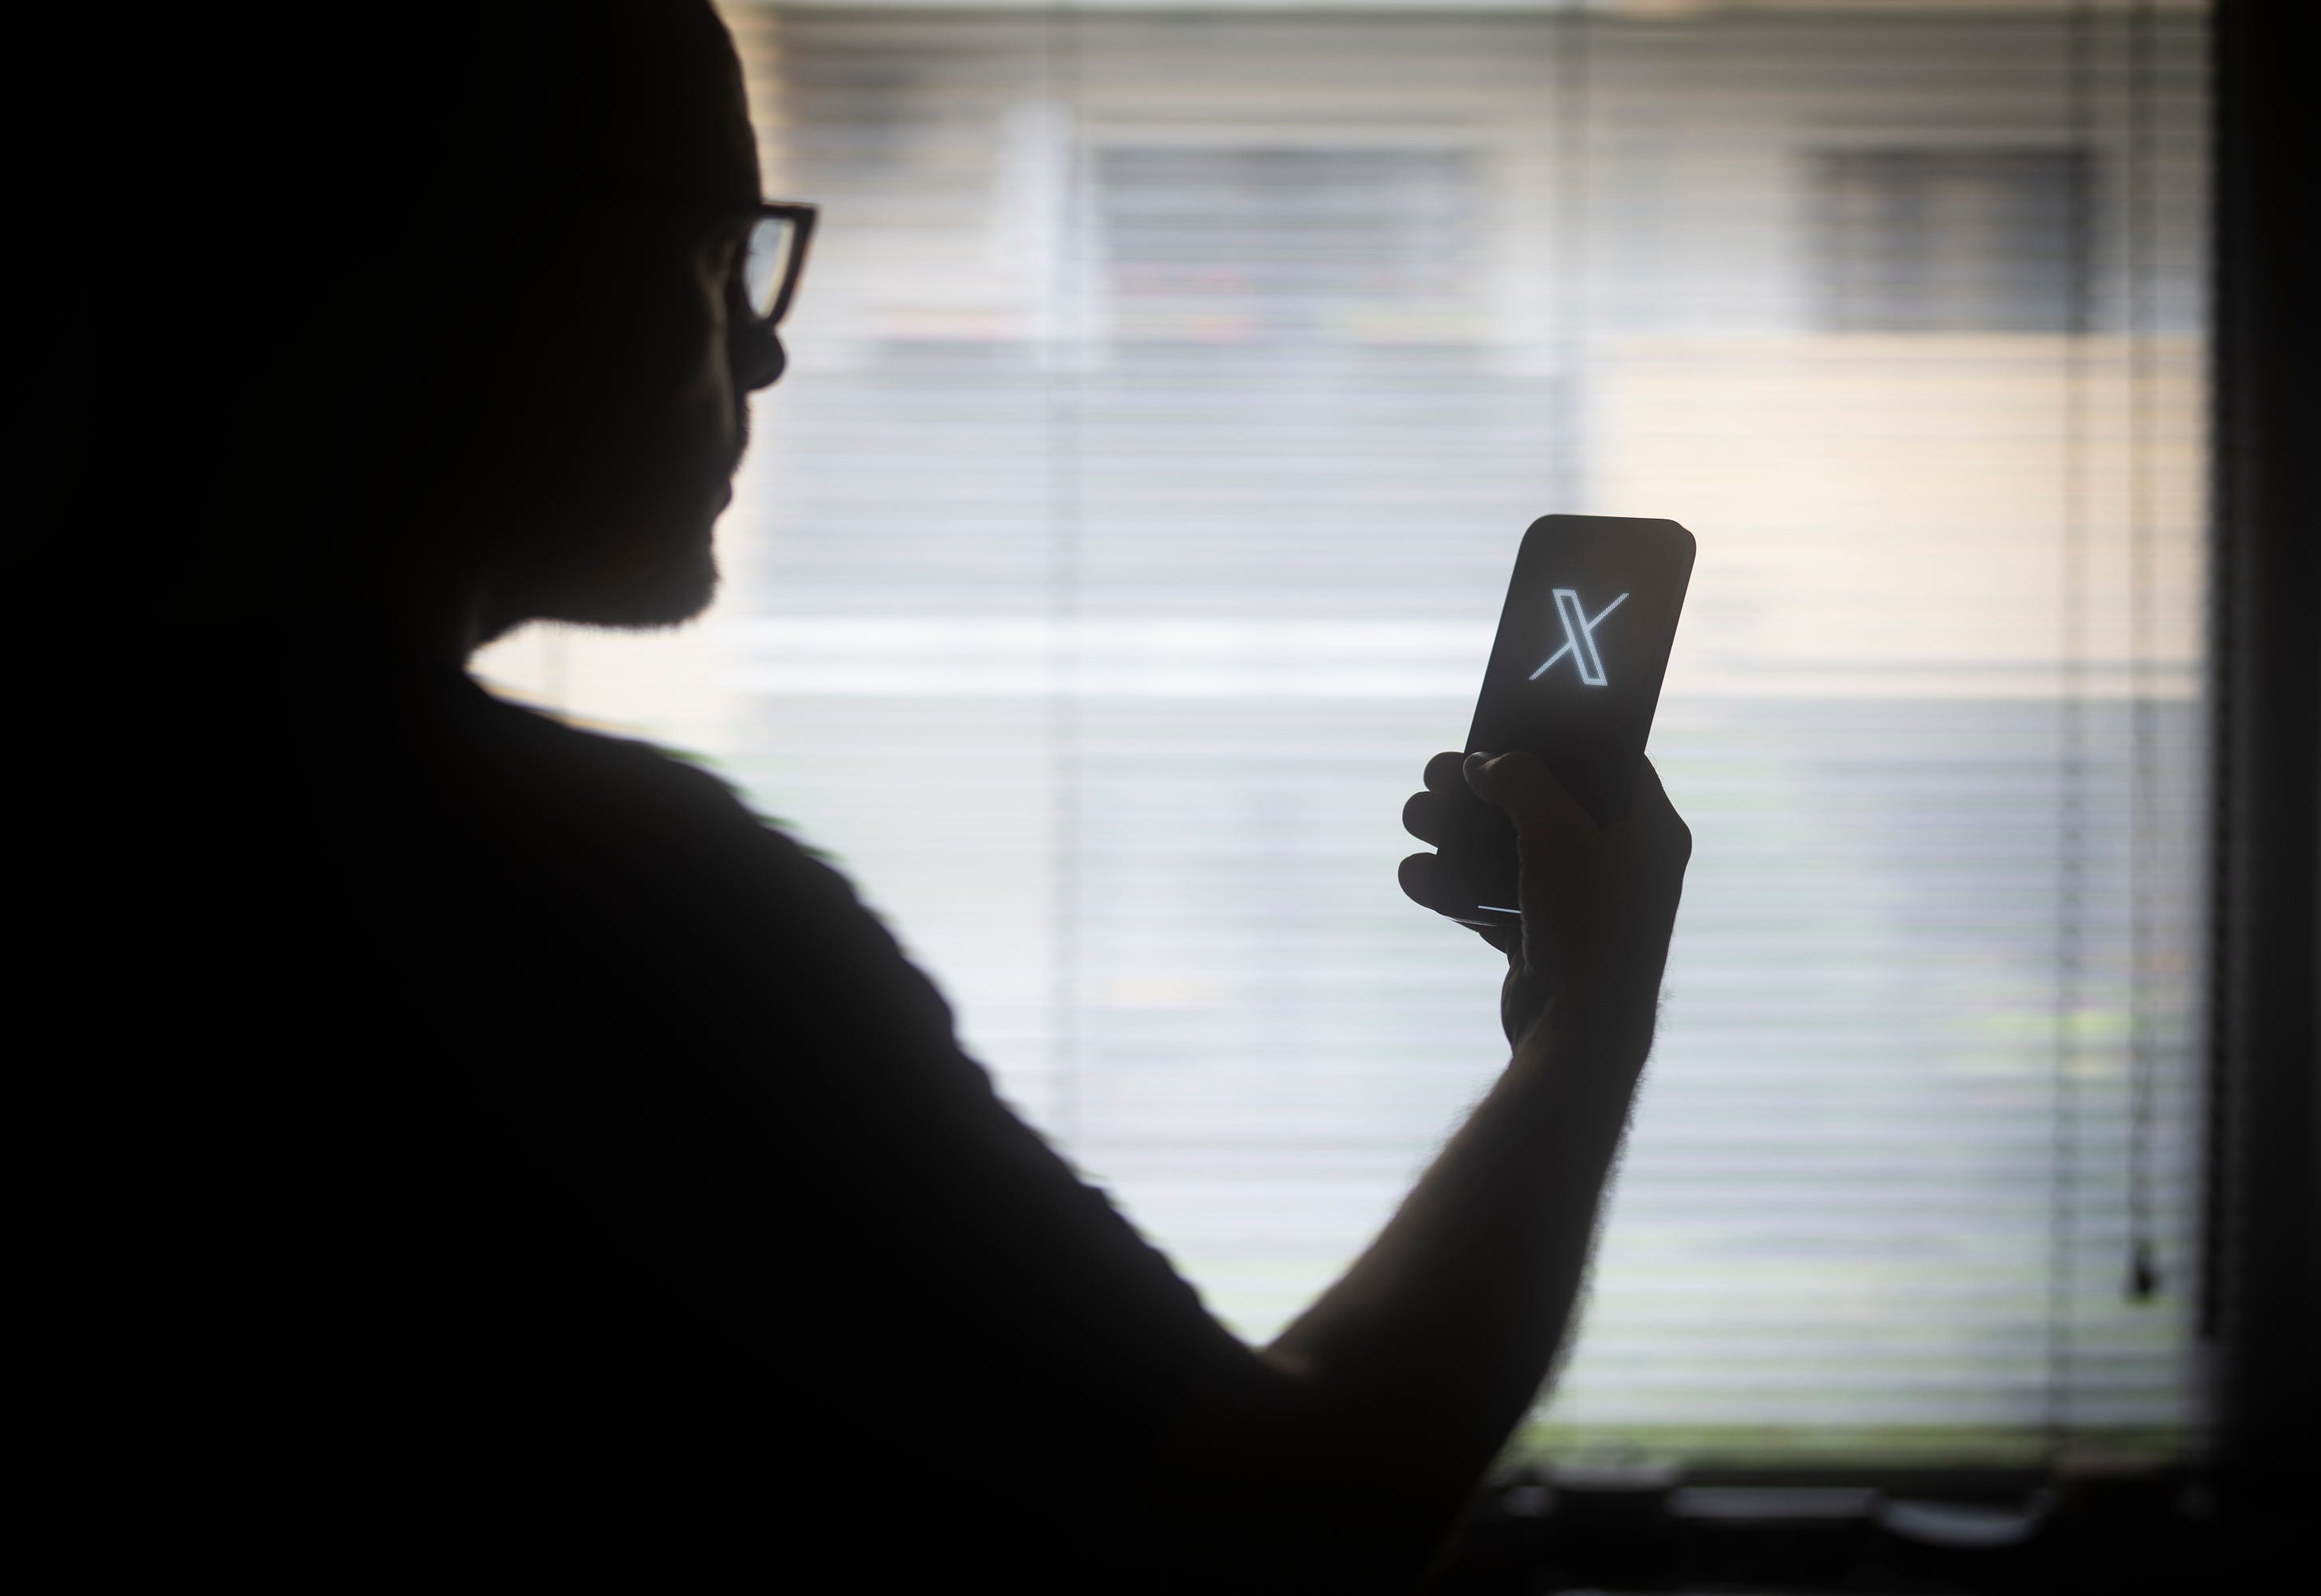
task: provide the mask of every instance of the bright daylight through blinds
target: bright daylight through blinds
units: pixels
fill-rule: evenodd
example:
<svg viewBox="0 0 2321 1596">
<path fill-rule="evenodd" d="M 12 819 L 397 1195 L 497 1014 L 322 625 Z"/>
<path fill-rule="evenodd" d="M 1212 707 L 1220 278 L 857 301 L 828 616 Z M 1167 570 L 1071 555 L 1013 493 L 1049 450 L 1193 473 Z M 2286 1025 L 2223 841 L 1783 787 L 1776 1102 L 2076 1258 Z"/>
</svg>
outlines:
<svg viewBox="0 0 2321 1596">
<path fill-rule="evenodd" d="M 1550 510 L 1679 519 L 1700 555 L 1651 751 L 1698 837 L 1655 1052 L 1614 1192 L 1579 1341 L 1525 1442 L 1715 1458 L 2027 1460 L 2064 1446 L 2171 1449 L 2199 1421 L 2189 1372 L 2197 1281 L 2206 15 L 2192 5 L 1839 4 L 1019 9 L 727 3 L 748 66 L 771 195 L 819 201 L 824 222 L 722 547 L 725 594 L 706 621 L 662 638 L 528 631 L 478 662 L 504 689 L 706 757 L 761 809 L 836 856 L 944 988 L 1008 1098 L 1123 1204 L 1241 1333 L 1269 1338 L 1359 1250 L 1503 1059 L 1489 950 L 1399 895 L 1400 806 L 1429 754 L 1461 743 L 1520 532 Z M 2139 1238 L 2161 1274 L 2148 1300 L 2124 1289 Z"/>
</svg>

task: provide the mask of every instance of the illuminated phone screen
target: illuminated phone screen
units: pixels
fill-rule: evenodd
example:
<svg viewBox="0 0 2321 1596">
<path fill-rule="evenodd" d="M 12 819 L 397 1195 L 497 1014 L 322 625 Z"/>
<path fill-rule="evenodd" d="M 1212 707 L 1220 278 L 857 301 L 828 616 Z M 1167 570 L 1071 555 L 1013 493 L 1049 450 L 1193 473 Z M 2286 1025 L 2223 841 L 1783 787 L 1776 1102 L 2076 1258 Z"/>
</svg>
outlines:
<svg viewBox="0 0 2321 1596">
<path fill-rule="evenodd" d="M 1695 554 L 1695 539 L 1672 521 L 1551 514 L 1534 522 L 1523 539 L 1465 748 L 1496 754 L 1525 749 L 1540 757 L 1601 824 L 1624 812 L 1653 718 Z M 1503 813 L 1476 801 L 1461 833 L 1445 840 L 1440 853 L 1446 877 L 1475 911 L 1457 918 L 1501 922 L 1517 914 L 1515 833 Z"/>
</svg>

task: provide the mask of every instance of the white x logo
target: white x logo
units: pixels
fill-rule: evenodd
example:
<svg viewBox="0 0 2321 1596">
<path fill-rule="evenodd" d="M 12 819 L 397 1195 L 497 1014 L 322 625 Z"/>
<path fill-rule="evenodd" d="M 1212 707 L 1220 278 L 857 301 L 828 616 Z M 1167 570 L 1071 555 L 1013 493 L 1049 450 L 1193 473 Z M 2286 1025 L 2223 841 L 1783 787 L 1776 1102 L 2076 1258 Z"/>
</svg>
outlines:
<svg viewBox="0 0 2321 1596">
<path fill-rule="evenodd" d="M 1537 680 L 1567 654 L 1572 655 L 1577 671 L 1585 685 L 1601 686 L 1608 684 L 1593 637 L 1594 630 L 1630 595 L 1623 592 L 1593 618 L 1587 617 L 1575 589 L 1558 588 L 1552 591 L 1567 640 L 1531 674 L 1530 680 Z"/>
</svg>

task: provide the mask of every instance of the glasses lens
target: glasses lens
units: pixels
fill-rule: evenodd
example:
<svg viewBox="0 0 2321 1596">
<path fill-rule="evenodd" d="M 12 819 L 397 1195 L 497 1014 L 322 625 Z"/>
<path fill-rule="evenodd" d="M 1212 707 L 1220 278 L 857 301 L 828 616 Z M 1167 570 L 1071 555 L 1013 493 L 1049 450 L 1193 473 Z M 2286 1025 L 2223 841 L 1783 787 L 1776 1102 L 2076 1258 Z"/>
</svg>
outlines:
<svg viewBox="0 0 2321 1596">
<path fill-rule="evenodd" d="M 762 319 L 773 315 L 792 270 L 799 229 L 791 221 L 783 218 L 760 217 L 753 225 L 747 240 L 742 268 L 745 297 L 752 313 Z"/>
</svg>

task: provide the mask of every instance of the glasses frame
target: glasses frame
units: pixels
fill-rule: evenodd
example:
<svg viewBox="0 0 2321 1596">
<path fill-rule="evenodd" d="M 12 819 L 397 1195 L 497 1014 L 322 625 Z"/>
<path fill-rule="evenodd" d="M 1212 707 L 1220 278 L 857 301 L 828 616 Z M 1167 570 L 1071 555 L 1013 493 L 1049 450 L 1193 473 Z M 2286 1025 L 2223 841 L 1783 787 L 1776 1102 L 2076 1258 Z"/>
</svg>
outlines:
<svg viewBox="0 0 2321 1596">
<path fill-rule="evenodd" d="M 736 282 L 733 297 L 751 327 L 769 332 L 787 315 L 804 270 L 820 208 L 815 204 L 792 201 L 717 199 L 602 174 L 552 168 L 532 174 L 524 186 L 578 192 L 710 216 L 722 215 L 743 219 L 751 229 L 760 220 L 780 220 L 795 225 L 797 237 L 782 282 L 776 291 L 769 312 L 761 316 L 750 308 L 745 282 L 737 281 L 746 268 L 748 240 L 746 230 L 740 240 L 734 266 Z"/>
<path fill-rule="evenodd" d="M 818 214 L 818 207 L 809 203 L 784 201 L 761 201 L 741 209 L 750 217 L 752 229 L 760 219 L 787 222 L 796 229 L 796 240 L 789 256 L 782 282 L 775 291 L 769 311 L 761 315 L 750 309 L 745 282 L 738 297 L 755 325 L 769 331 L 778 326 L 789 309 L 806 261 Z M 748 243 L 745 232 L 736 267 L 737 275 L 746 268 Z"/>
</svg>

